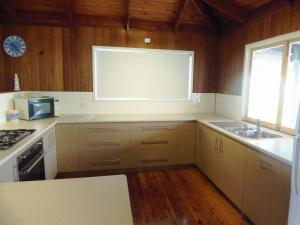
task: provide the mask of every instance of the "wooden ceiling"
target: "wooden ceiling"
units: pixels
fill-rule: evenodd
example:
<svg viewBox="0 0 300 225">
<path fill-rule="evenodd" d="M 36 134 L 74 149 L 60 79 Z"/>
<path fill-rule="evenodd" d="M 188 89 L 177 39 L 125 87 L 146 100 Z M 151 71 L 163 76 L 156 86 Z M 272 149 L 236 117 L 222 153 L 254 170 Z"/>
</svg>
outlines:
<svg viewBox="0 0 300 225">
<path fill-rule="evenodd" d="M 131 29 L 154 30 L 166 30 L 199 32 L 208 31 L 216 35 L 220 35 L 229 24 L 244 24 L 253 17 L 287 6 L 293 6 L 295 0 L 0 0 L 0 23 L 26 24 L 35 25 L 71 26 L 81 26 L 122 27 L 127 30 Z"/>
</svg>

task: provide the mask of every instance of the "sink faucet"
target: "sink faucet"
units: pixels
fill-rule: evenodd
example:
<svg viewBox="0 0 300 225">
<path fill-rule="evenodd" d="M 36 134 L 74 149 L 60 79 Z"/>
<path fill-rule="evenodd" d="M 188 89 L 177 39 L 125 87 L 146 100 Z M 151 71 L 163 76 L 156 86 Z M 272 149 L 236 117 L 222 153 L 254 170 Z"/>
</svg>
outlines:
<svg viewBox="0 0 300 225">
<path fill-rule="evenodd" d="M 259 119 L 257 119 L 256 124 L 257 139 L 258 138 L 259 138 L 261 130 L 261 120 Z"/>
</svg>

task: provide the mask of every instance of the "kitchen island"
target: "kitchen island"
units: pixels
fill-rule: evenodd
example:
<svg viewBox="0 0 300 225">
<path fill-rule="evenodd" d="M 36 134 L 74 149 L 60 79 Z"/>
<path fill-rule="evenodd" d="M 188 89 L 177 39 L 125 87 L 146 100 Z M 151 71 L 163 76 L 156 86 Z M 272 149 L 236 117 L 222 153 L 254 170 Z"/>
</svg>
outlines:
<svg viewBox="0 0 300 225">
<path fill-rule="evenodd" d="M 82 178 L 55 180 L 8 183 L 0 184 L 0 224 L 11 225 L 105 225 L 133 225 L 127 182 L 125 175 L 119 175 L 117 176 L 111 176 Z"/>
</svg>

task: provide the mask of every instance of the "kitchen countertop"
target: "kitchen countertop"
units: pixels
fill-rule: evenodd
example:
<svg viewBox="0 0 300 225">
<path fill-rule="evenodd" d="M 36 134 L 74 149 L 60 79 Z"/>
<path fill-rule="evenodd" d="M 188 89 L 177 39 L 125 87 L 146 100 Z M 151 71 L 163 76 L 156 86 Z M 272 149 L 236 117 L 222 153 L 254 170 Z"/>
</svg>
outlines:
<svg viewBox="0 0 300 225">
<path fill-rule="evenodd" d="M 293 137 L 288 135 L 269 130 L 271 133 L 279 134 L 283 138 L 271 139 L 266 139 L 254 140 L 242 138 L 214 125 L 208 122 L 217 121 L 232 121 L 234 120 L 215 114 L 120 114 L 90 115 L 86 115 L 65 115 L 55 118 L 32 121 L 21 121 L 23 120 L 8 122 L 0 124 L 0 129 L 19 129 L 23 128 L 28 129 L 36 129 L 36 132 L 24 139 L 9 149 L 4 151 L 0 151 L 0 166 L 9 159 L 17 155 L 36 141 L 47 131 L 58 123 L 84 123 L 107 122 L 139 122 L 162 121 L 197 121 L 241 143 L 253 148 L 284 162 L 291 165 L 293 154 Z"/>
<path fill-rule="evenodd" d="M 130 202 L 128 191 L 127 180 L 123 174 L 116 176 L 111 176 L 82 178 L 55 180 L 22 182 L 14 183 L 4 183 L 0 185 L 0 224 L 11 225 L 65 225 L 69 224 L 76 225 L 133 225 Z"/>
</svg>

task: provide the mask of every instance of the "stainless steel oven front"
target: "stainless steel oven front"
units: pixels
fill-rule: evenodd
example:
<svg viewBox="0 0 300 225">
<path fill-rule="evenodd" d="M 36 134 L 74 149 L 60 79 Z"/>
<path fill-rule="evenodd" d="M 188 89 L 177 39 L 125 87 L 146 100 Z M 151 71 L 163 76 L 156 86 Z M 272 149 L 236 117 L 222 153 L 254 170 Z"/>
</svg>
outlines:
<svg viewBox="0 0 300 225">
<path fill-rule="evenodd" d="M 39 141 L 38 141 L 23 153 L 17 157 L 18 173 L 19 181 L 24 181 L 41 180 L 45 180 L 45 171 L 44 158 L 45 154 L 43 148 L 43 142 L 41 138 Z"/>
</svg>

